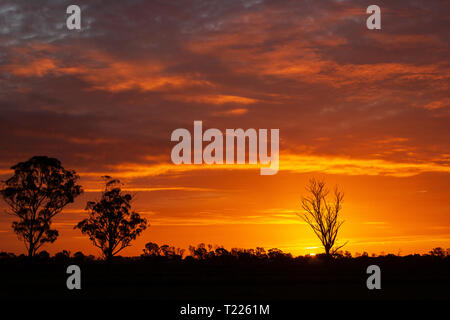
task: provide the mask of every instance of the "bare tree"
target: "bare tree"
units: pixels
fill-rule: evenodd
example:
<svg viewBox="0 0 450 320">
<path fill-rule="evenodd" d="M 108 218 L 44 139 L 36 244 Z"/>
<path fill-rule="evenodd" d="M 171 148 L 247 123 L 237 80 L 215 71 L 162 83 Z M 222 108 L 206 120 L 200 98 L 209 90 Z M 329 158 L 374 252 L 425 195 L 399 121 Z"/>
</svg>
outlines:
<svg viewBox="0 0 450 320">
<path fill-rule="evenodd" d="M 310 180 L 309 184 L 306 188 L 308 195 L 302 198 L 302 207 L 305 212 L 304 214 L 297 214 L 309 225 L 320 240 L 325 249 L 325 253 L 329 257 L 346 244 L 336 247 L 335 244 L 338 232 L 344 221 L 339 220 L 339 214 L 342 208 L 342 204 L 344 196 L 343 192 L 338 190 L 337 186 L 334 188 L 333 201 L 328 201 L 329 190 L 326 186 L 324 181 L 313 179 Z"/>
</svg>

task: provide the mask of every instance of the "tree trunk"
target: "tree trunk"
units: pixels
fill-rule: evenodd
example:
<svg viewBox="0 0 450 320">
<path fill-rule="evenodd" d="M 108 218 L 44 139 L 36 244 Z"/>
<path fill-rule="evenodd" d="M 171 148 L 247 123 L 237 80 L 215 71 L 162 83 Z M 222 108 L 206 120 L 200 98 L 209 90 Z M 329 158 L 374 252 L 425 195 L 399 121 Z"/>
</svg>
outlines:
<svg viewBox="0 0 450 320">
<path fill-rule="evenodd" d="M 326 248 L 325 246 L 326 256 L 327 260 L 331 260 L 332 256 L 330 253 L 331 248 L 327 246 Z"/>
<path fill-rule="evenodd" d="M 106 256 L 106 260 L 107 262 L 111 262 L 112 258 L 113 258 L 113 254 L 111 253 L 113 253 L 111 249 L 112 248 L 108 248 Z"/>
<path fill-rule="evenodd" d="M 34 254 L 34 246 L 30 243 L 28 251 L 28 257 L 29 259 L 33 258 Z"/>
<path fill-rule="evenodd" d="M 34 258 L 35 252 L 35 246 L 30 243 L 28 251 L 27 263 L 31 265 L 34 263 L 35 257 Z"/>
</svg>

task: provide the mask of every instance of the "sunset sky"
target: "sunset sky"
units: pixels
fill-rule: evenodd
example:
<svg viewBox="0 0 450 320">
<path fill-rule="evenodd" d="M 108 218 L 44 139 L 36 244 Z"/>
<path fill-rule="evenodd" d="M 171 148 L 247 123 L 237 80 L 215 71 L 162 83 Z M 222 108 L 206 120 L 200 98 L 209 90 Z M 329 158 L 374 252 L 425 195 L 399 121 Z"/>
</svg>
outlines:
<svg viewBox="0 0 450 320">
<path fill-rule="evenodd" d="M 345 220 L 338 243 L 349 241 L 345 248 L 353 253 L 424 253 L 435 247 L 450 248 L 450 71 L 449 46 L 450 36 L 450 1 L 298 1 L 231 0 L 175 1 L 1 1 L 0 9 L 0 181 L 12 175 L 11 166 L 37 154 L 58 158 L 66 169 L 75 169 L 86 192 L 56 218 L 53 225 L 61 232 L 57 241 L 42 248 L 52 253 L 65 249 L 99 255 L 98 250 L 73 226 L 86 216 L 85 201 L 99 199 L 105 173 L 119 179 L 135 194 L 134 209 L 148 219 L 151 226 L 123 254 L 137 256 L 148 241 L 185 248 L 201 242 L 233 248 L 275 247 L 297 255 L 324 251 L 313 232 L 295 213 L 302 213 L 300 202 L 310 177 L 323 178 L 331 188 L 337 184 L 345 193 L 342 215 Z M 218 128 L 223 132 L 228 128 L 280 129 L 280 170 L 275 176 L 262 176 L 255 166 L 172 165 L 170 135 L 176 128 L 185 128 L 192 132 L 194 120 L 202 120 L 204 128 Z M 25 247 L 12 230 L 6 204 L 0 200 L 0 251 L 24 253 Z M 66 30 L 66 7 L 75 2 L 81 7 L 81 30 Z M 382 30 L 366 29 L 366 9 L 371 3 L 381 6 Z"/>
</svg>

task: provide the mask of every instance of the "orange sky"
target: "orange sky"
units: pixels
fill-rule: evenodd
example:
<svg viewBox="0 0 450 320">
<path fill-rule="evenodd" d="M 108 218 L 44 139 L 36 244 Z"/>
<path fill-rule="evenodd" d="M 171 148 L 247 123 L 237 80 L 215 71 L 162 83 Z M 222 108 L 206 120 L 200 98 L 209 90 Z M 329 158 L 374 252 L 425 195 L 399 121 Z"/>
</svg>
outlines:
<svg viewBox="0 0 450 320">
<path fill-rule="evenodd" d="M 450 248 L 450 156 L 449 37 L 448 2 L 381 1 L 383 30 L 366 30 L 364 8 L 373 3 L 344 1 L 231 1 L 224 2 L 192 1 L 191 5 L 138 1 L 133 4 L 119 3 L 105 5 L 102 1 L 82 6 L 82 31 L 67 31 L 61 21 L 65 7 L 48 1 L 34 1 L 26 5 L 14 2 L 0 4 L 0 47 L 0 180 L 12 175 L 9 167 L 34 155 L 47 155 L 60 159 L 65 167 L 78 171 L 85 192 L 54 221 L 60 235 L 56 242 L 45 247 L 51 254 L 63 249 L 98 254 L 95 248 L 73 226 L 85 216 L 85 201 L 98 199 L 102 175 L 108 174 L 120 179 L 136 196 L 134 207 L 147 218 L 151 226 L 124 254 L 137 255 L 148 241 L 183 247 L 202 242 L 232 247 L 277 247 L 294 255 L 322 251 L 312 231 L 295 214 L 301 213 L 300 200 L 309 177 L 321 177 L 331 186 L 338 184 L 345 192 L 343 211 L 344 224 L 339 239 L 349 242 L 346 248 L 353 252 L 423 253 L 434 247 Z M 280 129 L 280 170 L 275 176 L 261 176 L 257 168 L 250 166 L 174 166 L 170 159 L 170 133 L 177 128 L 186 128 L 193 132 L 193 120 L 202 120 L 204 128 L 255 128 Z M 3 212 L 0 217 L 0 251 L 25 252 L 24 248 L 11 229 L 12 217 Z"/>
</svg>

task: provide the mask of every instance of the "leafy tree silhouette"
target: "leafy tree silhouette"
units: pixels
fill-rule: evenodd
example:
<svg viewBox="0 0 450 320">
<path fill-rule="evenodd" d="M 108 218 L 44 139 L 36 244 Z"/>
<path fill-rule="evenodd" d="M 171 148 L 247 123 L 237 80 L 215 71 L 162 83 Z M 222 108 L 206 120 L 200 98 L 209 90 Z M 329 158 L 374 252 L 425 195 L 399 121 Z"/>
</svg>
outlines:
<svg viewBox="0 0 450 320">
<path fill-rule="evenodd" d="M 435 247 L 437 248 L 434 248 L 430 251 L 429 252 L 431 256 L 443 257 L 445 256 L 445 252 L 444 252 L 443 248 L 439 247 Z"/>
<path fill-rule="evenodd" d="M 58 231 L 51 228 L 52 218 L 61 212 L 66 205 L 73 202 L 75 197 L 81 194 L 82 190 L 81 186 L 76 184 L 79 178 L 74 171 L 64 169 L 59 160 L 43 156 L 34 156 L 27 161 L 19 163 L 10 168 L 14 170 L 14 175 L 3 183 L 3 187 L 0 192 L 6 203 L 10 206 L 12 214 L 20 219 L 13 222 L 12 226 L 19 239 L 23 240 L 27 249 L 29 258 L 34 256 L 39 248 L 46 243 L 52 243 L 58 238 Z"/>
<path fill-rule="evenodd" d="M 53 260 L 64 262 L 68 261 L 70 258 L 70 251 L 64 250 L 61 251 L 56 253 L 53 258 L 55 259 Z"/>
<path fill-rule="evenodd" d="M 332 202 L 328 200 L 329 189 L 327 189 L 324 181 L 313 179 L 311 179 L 306 189 L 309 194 L 308 196 L 302 197 L 302 207 L 306 213 L 299 215 L 313 230 L 316 235 L 320 240 L 325 250 L 326 257 L 330 258 L 335 253 L 347 243 L 337 247 L 334 247 L 338 232 L 344 221 L 339 220 L 339 214 L 342 208 L 342 204 L 344 196 L 343 192 L 339 191 L 336 186 L 334 190 L 334 201 Z"/>
<path fill-rule="evenodd" d="M 158 244 L 151 242 L 147 242 L 149 243 L 145 244 L 145 248 L 143 250 L 144 254 L 143 255 L 148 257 L 149 256 L 160 256 L 161 254 L 160 248 Z"/>
<path fill-rule="evenodd" d="M 193 256 L 195 259 L 204 260 L 208 257 L 208 251 L 204 243 L 201 243 L 196 246 L 198 247 L 193 246 L 189 246 L 189 250 L 192 257 Z"/>
<path fill-rule="evenodd" d="M 102 194 L 101 198 L 98 202 L 92 201 L 88 202 L 86 208 L 89 212 L 89 217 L 79 222 L 74 228 L 80 229 L 83 234 L 87 234 L 95 246 L 101 249 L 103 255 L 108 261 L 119 252 L 130 245 L 131 241 L 136 239 L 147 227 L 147 221 L 137 213 L 131 210 L 132 195 L 128 193 L 123 193 L 120 187 L 120 181 L 112 178 L 108 176 L 104 176 L 105 182 L 105 189 Z"/>
<path fill-rule="evenodd" d="M 160 247 L 161 255 L 169 259 L 181 259 L 184 253 L 184 249 L 177 248 L 173 246 L 165 245 L 163 245 Z"/>
<path fill-rule="evenodd" d="M 183 256 L 185 250 L 183 249 L 177 248 L 173 246 L 165 245 L 159 246 L 159 245 L 155 243 L 150 242 L 145 245 L 145 248 L 143 249 L 144 255 L 143 253 L 143 257 L 163 257 L 169 259 L 181 260 Z"/>
</svg>

